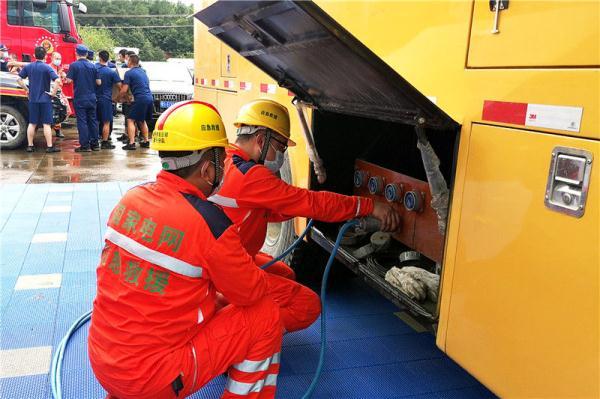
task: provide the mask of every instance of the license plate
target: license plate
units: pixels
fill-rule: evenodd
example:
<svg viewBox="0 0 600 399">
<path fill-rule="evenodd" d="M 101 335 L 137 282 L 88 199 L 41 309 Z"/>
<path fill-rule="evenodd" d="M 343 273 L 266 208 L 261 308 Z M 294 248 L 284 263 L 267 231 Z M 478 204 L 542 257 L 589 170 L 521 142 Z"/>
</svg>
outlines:
<svg viewBox="0 0 600 399">
<path fill-rule="evenodd" d="M 168 108 L 174 104 L 174 102 L 170 101 L 160 101 L 160 108 L 164 109 Z"/>
</svg>

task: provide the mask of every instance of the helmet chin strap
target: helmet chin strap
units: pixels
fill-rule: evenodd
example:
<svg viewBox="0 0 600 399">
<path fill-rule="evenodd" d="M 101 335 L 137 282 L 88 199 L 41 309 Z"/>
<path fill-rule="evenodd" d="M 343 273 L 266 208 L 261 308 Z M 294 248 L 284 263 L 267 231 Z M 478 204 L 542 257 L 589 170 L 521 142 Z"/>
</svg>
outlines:
<svg viewBox="0 0 600 399">
<path fill-rule="evenodd" d="M 268 128 L 265 135 L 265 141 L 263 145 L 258 163 L 260 164 L 264 164 L 264 162 L 268 153 L 271 136 L 271 132 Z"/>
<path fill-rule="evenodd" d="M 221 180 L 222 176 L 221 177 L 222 173 L 221 170 L 219 166 L 220 165 L 219 160 L 219 152 L 218 152 L 216 147 L 214 147 L 213 150 L 213 156 L 215 171 L 215 175 L 213 181 L 213 187 L 217 187 Z"/>
</svg>

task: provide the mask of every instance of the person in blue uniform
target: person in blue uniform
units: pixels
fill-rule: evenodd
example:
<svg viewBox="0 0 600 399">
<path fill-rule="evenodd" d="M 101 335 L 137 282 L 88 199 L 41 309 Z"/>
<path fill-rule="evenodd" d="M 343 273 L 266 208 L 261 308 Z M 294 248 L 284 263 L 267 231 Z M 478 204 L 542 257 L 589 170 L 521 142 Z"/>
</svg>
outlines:
<svg viewBox="0 0 600 399">
<path fill-rule="evenodd" d="M 74 84 L 74 96 L 73 101 L 75 109 L 80 146 L 74 150 L 77 152 L 82 152 L 99 151 L 100 147 L 98 141 L 98 125 L 96 117 L 96 86 L 100 86 L 101 82 L 96 67 L 86 59 L 88 51 L 86 46 L 79 44 L 76 48 L 77 60 L 71 64 L 67 74 L 67 83 L 72 81 Z"/>
<path fill-rule="evenodd" d="M 129 143 L 122 147 L 124 150 L 136 150 L 135 140 L 136 124 L 138 122 L 143 138 L 140 143 L 141 148 L 149 148 L 147 119 L 151 119 L 153 107 L 153 99 L 149 84 L 149 80 L 145 71 L 139 65 L 139 55 L 133 54 L 128 57 L 128 66 L 130 69 L 125 73 L 123 83 L 120 94 L 122 98 L 127 96 L 127 92 L 130 88 L 134 98 L 134 100 L 127 116 L 127 132 Z"/>
<path fill-rule="evenodd" d="M 95 54 L 93 50 L 88 49 L 86 59 L 91 62 L 93 63 L 94 58 L 94 54 Z"/>
<path fill-rule="evenodd" d="M 126 49 L 121 49 L 118 54 L 118 58 L 117 62 L 119 67 L 123 68 L 127 68 L 127 56 L 128 50 Z"/>
<path fill-rule="evenodd" d="M 43 47 L 37 46 L 34 51 L 36 62 L 26 64 L 20 72 L 17 82 L 22 88 L 28 92 L 29 102 L 29 123 L 27 131 L 27 137 L 28 143 L 27 152 L 34 152 L 34 146 L 33 139 L 38 125 L 43 125 L 43 130 L 47 145 L 46 151 L 50 153 L 61 151 L 54 146 L 53 147 L 51 125 L 53 121 L 51 96 L 55 96 L 60 84 L 60 80 L 51 88 L 51 82 L 59 79 L 58 75 L 49 65 L 45 63 L 46 51 Z M 23 79 L 29 78 L 29 87 L 26 86 Z"/>
<path fill-rule="evenodd" d="M 8 61 L 9 63 L 9 58 L 8 58 L 6 53 L 9 49 L 5 45 L 0 43 L 0 71 L 3 72 L 9 72 Z"/>
<path fill-rule="evenodd" d="M 101 83 L 96 90 L 97 102 L 97 111 L 98 119 L 102 136 L 101 149 L 114 149 L 115 147 L 108 140 L 110 129 L 113 119 L 112 89 L 115 84 L 121 89 L 121 80 L 115 69 L 111 69 L 108 65 L 109 55 L 107 51 L 103 50 L 99 52 L 99 61 L 96 65 Z"/>
</svg>

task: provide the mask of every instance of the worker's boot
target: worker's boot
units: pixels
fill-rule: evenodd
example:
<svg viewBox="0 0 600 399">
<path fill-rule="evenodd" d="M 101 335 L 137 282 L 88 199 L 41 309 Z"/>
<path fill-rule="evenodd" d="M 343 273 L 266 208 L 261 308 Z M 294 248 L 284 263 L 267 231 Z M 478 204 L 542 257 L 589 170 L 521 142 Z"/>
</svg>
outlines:
<svg viewBox="0 0 600 399">
<path fill-rule="evenodd" d="M 108 141 L 102 141 L 101 144 L 101 149 L 114 149 L 115 147 L 115 145 L 114 145 Z"/>
</svg>

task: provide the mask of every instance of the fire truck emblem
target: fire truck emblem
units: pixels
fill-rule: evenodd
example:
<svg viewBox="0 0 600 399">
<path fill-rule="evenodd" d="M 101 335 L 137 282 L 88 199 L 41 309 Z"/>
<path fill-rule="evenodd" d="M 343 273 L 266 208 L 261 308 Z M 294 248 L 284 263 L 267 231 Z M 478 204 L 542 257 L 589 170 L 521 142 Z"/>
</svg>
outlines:
<svg viewBox="0 0 600 399">
<path fill-rule="evenodd" d="M 52 54 L 54 51 L 54 45 L 50 37 L 46 36 L 42 36 L 35 44 L 36 47 L 39 46 L 43 47 L 46 50 L 47 54 Z"/>
</svg>

